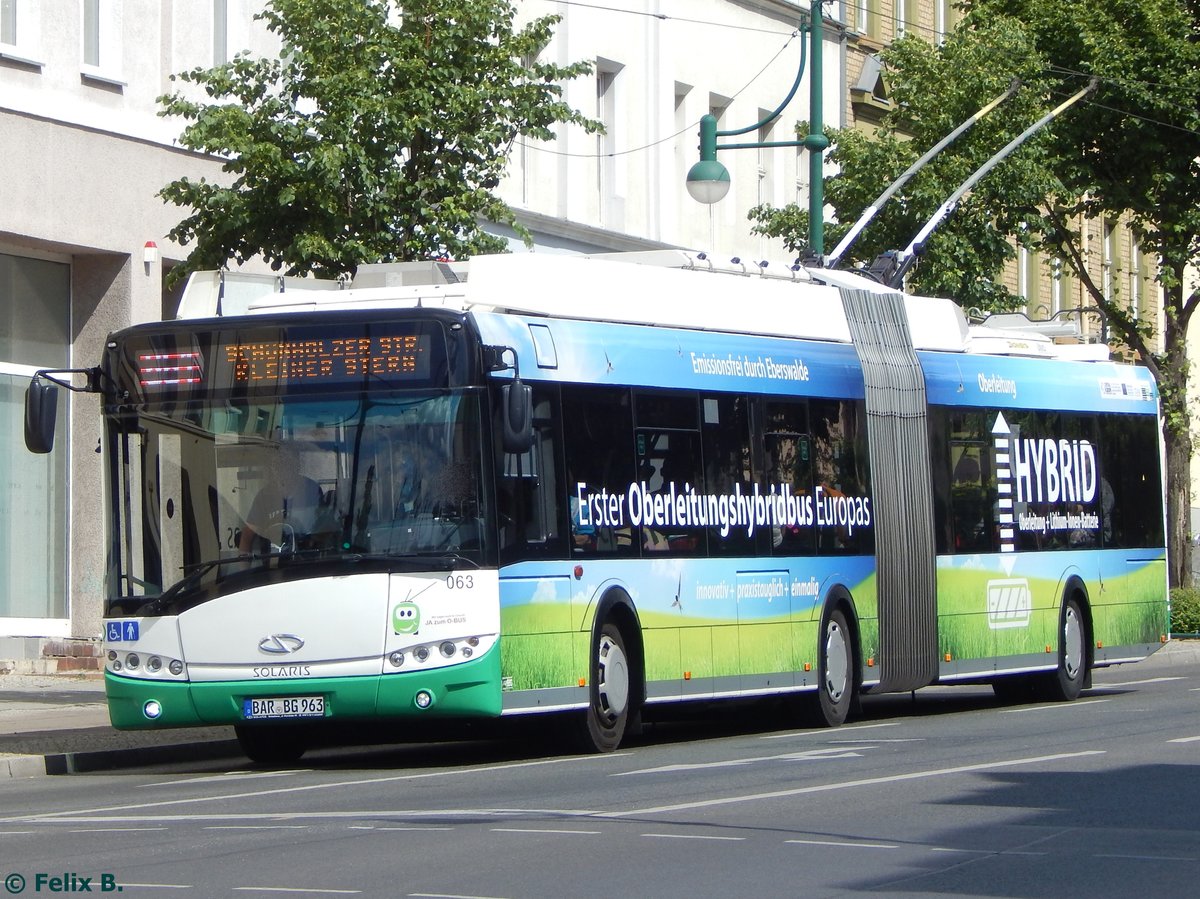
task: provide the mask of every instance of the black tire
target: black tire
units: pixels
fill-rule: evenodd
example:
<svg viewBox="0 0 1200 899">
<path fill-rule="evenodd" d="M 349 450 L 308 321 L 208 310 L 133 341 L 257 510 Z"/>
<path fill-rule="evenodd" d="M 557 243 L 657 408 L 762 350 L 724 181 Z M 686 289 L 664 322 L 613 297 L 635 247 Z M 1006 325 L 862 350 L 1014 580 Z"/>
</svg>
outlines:
<svg viewBox="0 0 1200 899">
<path fill-rule="evenodd" d="M 249 759 L 257 764 L 274 767 L 292 764 L 298 761 L 308 748 L 307 743 L 300 731 L 290 728 L 242 726 L 235 726 L 235 732 L 241 749 Z"/>
<path fill-rule="evenodd" d="M 813 717 L 817 726 L 836 727 L 844 723 L 853 704 L 857 685 L 854 666 L 856 656 L 852 632 L 849 628 L 844 613 L 839 609 L 833 609 L 823 620 L 818 641 L 818 686 L 816 699 L 812 704 Z"/>
<path fill-rule="evenodd" d="M 1089 636 L 1085 619 L 1078 601 L 1072 596 L 1063 603 L 1058 630 L 1058 665 L 1056 671 L 1043 681 L 1042 695 L 1047 701 L 1064 702 L 1074 701 L 1079 697 L 1087 676 Z"/>
<path fill-rule="evenodd" d="M 630 716 L 632 689 L 631 667 L 621 632 L 614 623 L 606 622 L 598 631 L 592 647 L 590 669 L 590 700 L 580 728 L 580 748 L 586 752 L 604 753 L 616 750 L 623 739 Z"/>
</svg>

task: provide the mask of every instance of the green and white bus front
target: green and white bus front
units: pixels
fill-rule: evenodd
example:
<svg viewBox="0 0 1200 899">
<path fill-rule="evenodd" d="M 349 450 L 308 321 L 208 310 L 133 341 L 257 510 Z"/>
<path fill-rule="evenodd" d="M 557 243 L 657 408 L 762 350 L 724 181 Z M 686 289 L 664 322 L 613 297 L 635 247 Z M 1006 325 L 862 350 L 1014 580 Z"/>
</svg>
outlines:
<svg viewBox="0 0 1200 899">
<path fill-rule="evenodd" d="M 485 397 L 461 329 L 437 318 L 317 326 L 224 320 L 208 329 L 135 328 L 110 340 L 105 365 L 110 534 L 105 628 L 106 683 L 112 722 L 118 729 L 233 724 L 241 737 L 287 733 L 279 725 L 384 717 L 493 716 L 500 713 L 498 576 L 485 470 Z"/>
</svg>

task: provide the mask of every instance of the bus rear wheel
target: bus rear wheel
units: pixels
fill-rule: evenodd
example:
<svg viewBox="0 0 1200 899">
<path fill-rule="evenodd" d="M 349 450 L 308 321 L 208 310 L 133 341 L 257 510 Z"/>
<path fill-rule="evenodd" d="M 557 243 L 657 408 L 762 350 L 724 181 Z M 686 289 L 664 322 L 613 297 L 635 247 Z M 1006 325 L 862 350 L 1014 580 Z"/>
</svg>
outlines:
<svg viewBox="0 0 1200 899">
<path fill-rule="evenodd" d="M 621 632 L 615 624 L 605 623 L 599 631 L 593 644 L 590 669 L 590 698 L 581 729 L 581 748 L 587 752 L 611 752 L 618 748 L 625 733 L 629 717 L 632 680 L 630 664 Z"/>
<path fill-rule="evenodd" d="M 295 763 L 302 757 L 308 747 L 300 732 L 289 728 L 241 726 L 235 726 L 235 733 L 242 751 L 249 759 L 257 764 L 268 766 L 279 766 Z"/>
<path fill-rule="evenodd" d="M 1052 701 L 1073 701 L 1079 697 L 1087 674 L 1087 650 L 1089 637 L 1086 623 L 1078 600 L 1073 597 L 1065 600 L 1060 618 L 1059 634 L 1058 665 L 1054 673 L 1048 676 L 1044 682 L 1042 691 L 1045 699 Z"/>
<path fill-rule="evenodd" d="M 818 685 L 816 701 L 811 705 L 818 726 L 837 727 L 844 723 L 852 705 L 855 691 L 854 661 L 855 655 L 852 633 L 848 627 L 845 615 L 841 609 L 833 609 L 824 619 L 820 634 L 818 648 Z"/>
</svg>

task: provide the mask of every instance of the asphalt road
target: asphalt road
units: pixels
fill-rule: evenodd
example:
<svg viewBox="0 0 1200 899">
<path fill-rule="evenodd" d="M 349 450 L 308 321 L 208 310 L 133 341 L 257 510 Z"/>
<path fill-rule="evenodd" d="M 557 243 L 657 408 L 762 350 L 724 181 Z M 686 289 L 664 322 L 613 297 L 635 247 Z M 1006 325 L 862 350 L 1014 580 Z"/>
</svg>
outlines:
<svg viewBox="0 0 1200 899">
<path fill-rule="evenodd" d="M 560 756 L 546 749 L 542 730 L 522 728 L 494 740 L 318 750 L 297 770 L 265 771 L 225 760 L 0 783 L 0 877 L 27 894 L 81 885 L 149 896 L 202 896 L 625 897 L 930 895 L 935 896 L 1195 896 L 1200 875 L 1200 663 L 1162 668 L 1134 666 L 1096 673 L 1096 685 L 1074 704 L 1004 706 L 984 688 L 950 688 L 865 700 L 862 718 L 838 730 L 796 729 L 780 706 L 756 706 L 657 724 L 627 748 L 607 756 Z"/>
</svg>

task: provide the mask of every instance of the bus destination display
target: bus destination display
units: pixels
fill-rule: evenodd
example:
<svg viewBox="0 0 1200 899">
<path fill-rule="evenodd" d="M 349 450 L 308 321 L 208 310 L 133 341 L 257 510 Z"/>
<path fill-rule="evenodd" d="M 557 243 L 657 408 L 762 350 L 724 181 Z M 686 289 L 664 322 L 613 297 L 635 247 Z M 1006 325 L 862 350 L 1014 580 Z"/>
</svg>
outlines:
<svg viewBox="0 0 1200 899">
<path fill-rule="evenodd" d="M 425 334 L 314 338 L 298 340 L 261 340 L 225 345 L 220 348 L 221 361 L 231 376 L 228 382 L 233 385 L 346 383 L 372 377 L 390 378 L 427 377 L 429 364 L 429 334 Z"/>
</svg>

